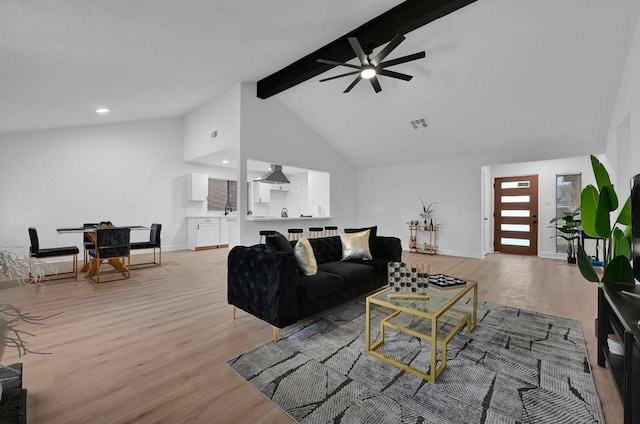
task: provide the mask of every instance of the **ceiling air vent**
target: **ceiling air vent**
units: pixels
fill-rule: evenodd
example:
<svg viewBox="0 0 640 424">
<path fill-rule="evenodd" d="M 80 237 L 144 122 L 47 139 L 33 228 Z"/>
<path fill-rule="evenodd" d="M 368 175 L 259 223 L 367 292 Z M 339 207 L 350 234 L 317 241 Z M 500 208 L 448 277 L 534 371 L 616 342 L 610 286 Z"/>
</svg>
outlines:
<svg viewBox="0 0 640 424">
<path fill-rule="evenodd" d="M 421 118 L 421 119 L 414 120 L 410 121 L 410 122 L 414 129 L 427 128 L 428 126 L 428 124 L 425 118 Z"/>
</svg>

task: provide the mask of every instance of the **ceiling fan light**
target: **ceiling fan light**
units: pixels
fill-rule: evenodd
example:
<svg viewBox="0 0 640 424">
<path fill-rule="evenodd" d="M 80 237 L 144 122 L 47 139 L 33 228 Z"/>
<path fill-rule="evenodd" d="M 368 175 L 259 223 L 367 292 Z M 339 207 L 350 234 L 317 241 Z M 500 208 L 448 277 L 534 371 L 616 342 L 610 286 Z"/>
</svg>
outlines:
<svg viewBox="0 0 640 424">
<path fill-rule="evenodd" d="M 366 68 L 361 71 L 360 76 L 364 79 L 370 79 L 376 76 L 376 70 L 373 68 Z"/>
</svg>

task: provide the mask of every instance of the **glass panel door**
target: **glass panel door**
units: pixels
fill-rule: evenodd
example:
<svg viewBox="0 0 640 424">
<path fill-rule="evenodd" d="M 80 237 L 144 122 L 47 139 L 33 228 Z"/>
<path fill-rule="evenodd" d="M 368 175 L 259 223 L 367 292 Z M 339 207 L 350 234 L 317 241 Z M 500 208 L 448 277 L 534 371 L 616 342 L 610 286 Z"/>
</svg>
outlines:
<svg viewBox="0 0 640 424">
<path fill-rule="evenodd" d="M 537 224 L 538 204 L 537 175 L 516 177 L 496 178 L 494 186 L 494 250 L 498 252 L 528 255 L 537 255 L 537 238 L 538 228 Z"/>
</svg>

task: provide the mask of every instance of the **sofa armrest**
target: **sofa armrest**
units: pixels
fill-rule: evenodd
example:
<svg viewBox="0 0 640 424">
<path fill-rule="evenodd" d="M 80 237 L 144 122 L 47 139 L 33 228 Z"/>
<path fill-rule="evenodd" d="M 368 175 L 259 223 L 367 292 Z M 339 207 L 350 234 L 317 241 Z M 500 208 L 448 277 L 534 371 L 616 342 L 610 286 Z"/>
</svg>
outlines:
<svg viewBox="0 0 640 424">
<path fill-rule="evenodd" d="M 298 321 L 298 303 L 296 291 L 299 280 L 299 274 L 297 268 L 297 262 L 294 256 L 286 253 L 267 250 L 260 247 L 235 246 L 228 254 L 228 303 L 237 307 L 279 328 L 283 328 Z"/>
<path fill-rule="evenodd" d="M 402 253 L 402 248 L 400 239 L 396 237 L 392 237 L 378 236 L 376 239 L 376 257 L 388 259 L 388 261 L 399 262 L 401 261 Z"/>
</svg>

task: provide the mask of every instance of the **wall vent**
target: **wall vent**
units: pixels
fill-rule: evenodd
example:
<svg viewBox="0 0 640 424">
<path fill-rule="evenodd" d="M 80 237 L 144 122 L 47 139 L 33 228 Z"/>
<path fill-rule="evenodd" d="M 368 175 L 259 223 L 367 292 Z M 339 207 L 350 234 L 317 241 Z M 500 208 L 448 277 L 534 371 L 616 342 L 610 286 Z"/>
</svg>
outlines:
<svg viewBox="0 0 640 424">
<path fill-rule="evenodd" d="M 425 118 L 420 118 L 422 119 L 418 119 L 410 121 L 410 122 L 414 129 L 426 128 L 428 127 L 428 123 Z"/>
</svg>

